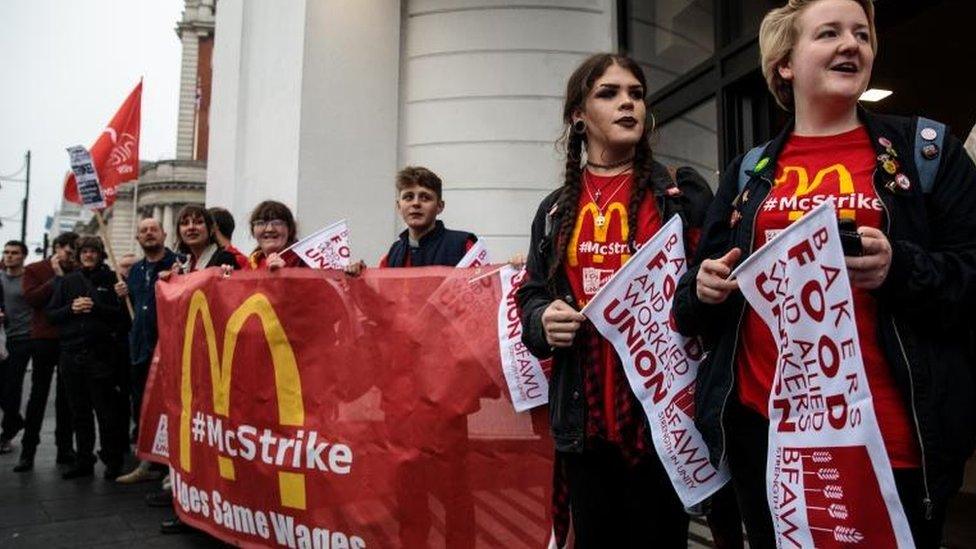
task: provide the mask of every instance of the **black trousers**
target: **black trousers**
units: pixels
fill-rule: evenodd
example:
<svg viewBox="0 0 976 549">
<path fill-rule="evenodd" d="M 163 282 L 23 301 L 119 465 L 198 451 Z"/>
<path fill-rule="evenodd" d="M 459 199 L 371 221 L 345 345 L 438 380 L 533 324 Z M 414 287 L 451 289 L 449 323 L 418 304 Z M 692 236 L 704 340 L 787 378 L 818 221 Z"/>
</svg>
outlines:
<svg viewBox="0 0 976 549">
<path fill-rule="evenodd" d="M 118 414 L 125 402 L 118 386 L 115 357 L 110 347 L 96 348 L 64 349 L 61 355 L 62 370 L 65 374 L 75 434 L 76 448 L 76 463 L 80 465 L 94 464 L 95 424 L 96 419 L 101 446 L 99 455 L 107 467 L 120 467 L 127 448 L 127 421 Z"/>
<path fill-rule="evenodd" d="M 775 535 L 766 494 L 766 462 L 768 443 L 768 420 L 752 410 L 745 407 L 733 396 L 729 401 L 726 418 L 728 463 L 751 548 L 776 548 Z M 926 520 L 923 504 L 924 488 L 921 469 L 894 469 L 894 479 L 917 549 L 936 549 L 940 547 L 946 512 L 947 502 L 934 502 L 931 518 Z"/>
<path fill-rule="evenodd" d="M 60 349 L 57 339 L 32 339 L 31 344 L 32 367 L 31 388 L 25 415 L 25 426 L 22 444 L 22 454 L 32 457 L 40 440 L 40 434 L 51 384 L 57 369 L 55 402 L 56 416 L 55 438 L 59 454 L 72 452 L 72 423 L 70 409 L 64 381 L 64 376 L 58 366 Z"/>
<path fill-rule="evenodd" d="M 27 365 L 30 359 L 30 341 L 26 339 L 8 340 L 6 345 L 9 355 L 7 359 L 0 363 L 0 409 L 3 413 L 3 418 L 0 424 L 1 431 L 0 440 L 11 441 L 24 426 L 24 419 L 20 412 L 23 388 L 23 381 Z"/>
<path fill-rule="evenodd" d="M 687 547 L 689 518 L 656 454 L 652 453 L 636 465 L 629 464 L 616 447 L 608 443 L 597 441 L 581 454 L 564 453 L 559 456 L 565 462 L 569 485 L 571 511 L 576 547 L 583 549 L 607 547 L 624 548 L 640 548 L 653 547 L 668 548 Z"/>
</svg>

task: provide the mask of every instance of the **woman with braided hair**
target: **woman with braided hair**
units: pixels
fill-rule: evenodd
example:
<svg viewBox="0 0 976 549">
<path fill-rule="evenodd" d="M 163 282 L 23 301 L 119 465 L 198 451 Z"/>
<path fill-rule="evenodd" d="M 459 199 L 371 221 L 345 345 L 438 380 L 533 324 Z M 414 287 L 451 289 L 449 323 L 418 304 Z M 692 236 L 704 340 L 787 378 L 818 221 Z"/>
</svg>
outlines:
<svg viewBox="0 0 976 549">
<path fill-rule="evenodd" d="M 523 327 L 523 341 L 536 357 L 554 359 L 549 400 L 552 432 L 556 448 L 553 513 L 556 538 L 560 545 L 566 538 L 571 511 L 575 540 L 579 547 L 647 547 L 652 541 L 662 547 L 684 547 L 687 543 L 688 518 L 654 450 L 646 417 L 631 390 L 614 349 L 578 311 L 623 264 L 672 216 L 681 214 L 691 246 L 712 196 L 706 182 L 691 168 L 679 168 L 673 178 L 666 167 L 652 160 L 644 97 L 648 86 L 643 72 L 635 61 L 621 55 L 597 54 L 584 61 L 569 78 L 564 109 L 566 156 L 564 184 L 543 200 L 535 216 L 527 265 L 529 276 L 518 295 Z"/>
</svg>

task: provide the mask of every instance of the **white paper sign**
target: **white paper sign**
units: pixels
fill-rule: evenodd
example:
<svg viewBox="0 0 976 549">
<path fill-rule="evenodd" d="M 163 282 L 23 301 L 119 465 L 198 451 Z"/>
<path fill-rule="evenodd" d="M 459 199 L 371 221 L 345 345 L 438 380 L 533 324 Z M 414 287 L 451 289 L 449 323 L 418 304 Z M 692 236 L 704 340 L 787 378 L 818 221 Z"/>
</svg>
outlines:
<svg viewBox="0 0 976 549">
<path fill-rule="evenodd" d="M 656 450 L 682 503 L 687 507 L 698 504 L 723 486 L 730 479 L 724 464 L 718 470 L 710 464 L 708 449 L 694 423 L 694 391 L 698 367 L 704 355 L 702 346 L 698 338 L 687 338 L 677 332 L 671 319 L 671 310 L 678 279 L 687 269 L 680 216 L 673 216 L 606 284 L 582 311 L 604 337 L 611 342 L 620 358 L 631 387 L 640 402 L 649 421 Z"/>
<path fill-rule="evenodd" d="M 911 533 L 899 499 L 886 449 L 880 432 L 862 358 L 855 319 L 852 293 L 841 247 L 834 204 L 828 201 L 813 209 L 757 251 L 733 272 L 747 301 L 769 327 L 779 351 L 768 409 L 770 423 L 767 464 L 767 495 L 779 547 L 913 547 Z"/>
<path fill-rule="evenodd" d="M 475 242 L 456 266 L 458 268 L 470 268 L 484 266 L 490 263 L 488 252 L 483 242 L 479 240 L 480 241 Z"/>
<path fill-rule="evenodd" d="M 342 269 L 349 265 L 351 253 L 349 239 L 349 231 L 346 220 L 341 220 L 317 231 L 287 248 L 299 256 L 309 267 L 317 269 Z"/>
<path fill-rule="evenodd" d="M 517 269 L 507 264 L 499 272 L 501 283 L 501 299 L 498 312 L 498 335 L 502 368 L 515 410 L 520 412 L 548 403 L 548 381 L 541 362 L 522 343 L 522 326 L 516 299 L 516 294 L 526 275 L 525 269 Z"/>
<path fill-rule="evenodd" d="M 105 209 L 107 205 L 104 194 L 98 179 L 98 175 L 89 152 L 85 147 L 79 145 L 67 148 L 70 157 L 71 169 L 74 174 L 79 196 L 82 202 L 82 206 L 91 210 Z"/>
</svg>

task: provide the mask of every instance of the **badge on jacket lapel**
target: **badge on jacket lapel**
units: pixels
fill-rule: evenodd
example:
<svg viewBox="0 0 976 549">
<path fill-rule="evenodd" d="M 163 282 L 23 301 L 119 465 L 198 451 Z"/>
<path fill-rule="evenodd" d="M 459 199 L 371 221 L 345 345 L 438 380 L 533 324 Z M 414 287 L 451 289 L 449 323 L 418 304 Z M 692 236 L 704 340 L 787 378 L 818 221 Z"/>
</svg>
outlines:
<svg viewBox="0 0 976 549">
<path fill-rule="evenodd" d="M 895 194 L 908 194 L 911 188 L 911 183 L 908 177 L 902 173 L 898 173 L 893 180 L 890 181 L 885 185 L 886 189 Z"/>
<path fill-rule="evenodd" d="M 886 182 L 885 187 L 888 191 L 894 194 L 908 194 L 911 189 L 911 183 L 908 177 L 901 171 L 902 167 L 900 163 L 897 159 L 898 156 L 891 140 L 883 136 L 878 138 L 878 144 L 885 149 L 885 152 L 877 156 L 877 160 L 882 170 L 889 175 L 894 177 Z"/>
<path fill-rule="evenodd" d="M 738 209 L 733 209 L 729 221 L 729 228 L 734 229 L 742 219 L 742 216 Z"/>
</svg>

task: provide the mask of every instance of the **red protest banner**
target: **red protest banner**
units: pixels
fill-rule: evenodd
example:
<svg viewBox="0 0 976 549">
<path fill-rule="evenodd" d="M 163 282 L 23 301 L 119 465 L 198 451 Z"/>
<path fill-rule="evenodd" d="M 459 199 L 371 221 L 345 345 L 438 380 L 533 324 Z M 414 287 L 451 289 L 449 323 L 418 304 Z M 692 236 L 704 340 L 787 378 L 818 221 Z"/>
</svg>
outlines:
<svg viewBox="0 0 976 549">
<path fill-rule="evenodd" d="M 369 547 L 473 546 L 540 547 L 548 541 L 552 450 L 543 414 L 515 414 L 500 372 L 498 337 L 464 337 L 468 334 L 496 334 L 500 292 L 498 277 L 468 285 L 469 271 L 448 268 L 370 270 L 355 280 L 337 272 L 296 269 L 274 274 L 263 272 L 235 273 L 227 279 L 211 271 L 182 276 L 156 286 L 160 324 L 159 355 L 148 382 L 140 435 L 140 456 L 172 465 L 177 511 L 185 521 L 231 543 L 248 546 Z"/>
<path fill-rule="evenodd" d="M 139 177 L 139 147 L 141 116 L 141 104 L 142 82 L 140 81 L 125 100 L 109 123 L 96 140 L 90 149 L 91 158 L 94 165 L 103 191 L 106 204 L 110 206 L 115 202 L 116 186 Z M 65 179 L 63 192 L 65 200 L 81 204 L 82 200 L 79 194 L 73 173 L 69 173 Z"/>
</svg>

